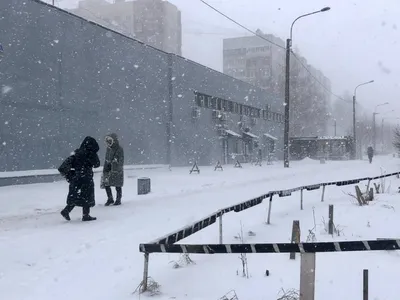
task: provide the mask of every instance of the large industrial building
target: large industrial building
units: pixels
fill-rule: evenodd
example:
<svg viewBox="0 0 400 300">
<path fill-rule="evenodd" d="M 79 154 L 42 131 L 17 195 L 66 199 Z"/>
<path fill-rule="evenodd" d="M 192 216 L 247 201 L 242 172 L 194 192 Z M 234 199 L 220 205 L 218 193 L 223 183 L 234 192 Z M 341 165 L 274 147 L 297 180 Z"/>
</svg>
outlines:
<svg viewBox="0 0 400 300">
<path fill-rule="evenodd" d="M 100 156 L 104 155 L 103 137 L 110 132 L 117 132 L 125 149 L 126 164 L 169 164 L 177 166 L 188 165 L 196 161 L 201 165 L 253 160 L 259 154 L 275 153 L 277 157 L 281 157 L 283 129 L 283 100 L 271 96 L 262 89 L 205 67 L 174 54 L 166 53 L 131 38 L 52 6 L 36 0 L 11 0 L 0 2 L 0 41 L 4 54 L 0 59 L 0 115 L 2 122 L 0 129 L 0 161 L 1 171 L 57 168 L 64 158 L 77 147 L 86 135 L 91 135 L 100 142 L 101 150 Z"/>
</svg>

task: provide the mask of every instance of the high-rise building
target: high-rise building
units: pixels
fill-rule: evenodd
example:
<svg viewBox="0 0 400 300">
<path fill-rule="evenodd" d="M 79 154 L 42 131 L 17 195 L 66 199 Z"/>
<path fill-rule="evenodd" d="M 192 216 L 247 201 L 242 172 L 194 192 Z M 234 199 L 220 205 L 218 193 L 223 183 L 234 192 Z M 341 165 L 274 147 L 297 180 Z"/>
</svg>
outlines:
<svg viewBox="0 0 400 300">
<path fill-rule="evenodd" d="M 281 39 L 276 37 L 271 34 L 264 34 L 261 30 L 257 30 L 258 34 L 263 36 L 267 39 L 283 47 L 283 49 L 275 46 L 268 42 L 256 36 L 251 36 L 223 39 L 223 73 L 264 88 L 268 88 L 276 83 L 271 82 L 272 78 L 276 80 L 281 75 L 284 68 L 285 56 L 284 43 Z"/>
<path fill-rule="evenodd" d="M 283 40 L 271 34 L 265 34 L 261 30 L 257 30 L 258 37 L 254 35 L 241 37 L 224 39 L 223 44 L 223 72 L 228 75 L 247 82 L 265 89 L 266 93 L 276 96 L 283 97 L 285 93 L 285 84 L 286 46 Z M 303 56 L 291 54 L 290 62 L 290 135 L 294 136 L 317 135 L 324 134 L 326 127 L 326 116 L 330 103 L 330 88 L 331 84 L 328 78 L 320 71 L 308 64 L 307 60 Z M 263 36 L 266 40 L 259 37 Z M 274 42 L 274 45 L 268 41 Z"/>
<path fill-rule="evenodd" d="M 176 6 L 166 1 L 158 0 L 136 0 L 132 1 L 116 0 L 112 3 L 104 0 L 81 0 L 77 8 L 69 11 L 72 13 L 99 24 L 139 40 L 149 45 L 170 53 L 182 55 L 182 38 L 181 13 Z"/>
</svg>

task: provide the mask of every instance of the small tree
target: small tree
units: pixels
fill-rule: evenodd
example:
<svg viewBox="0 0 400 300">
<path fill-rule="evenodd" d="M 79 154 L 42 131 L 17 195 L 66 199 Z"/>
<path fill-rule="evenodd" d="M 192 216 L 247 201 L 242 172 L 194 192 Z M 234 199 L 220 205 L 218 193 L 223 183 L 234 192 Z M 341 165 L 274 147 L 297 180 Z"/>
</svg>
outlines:
<svg viewBox="0 0 400 300">
<path fill-rule="evenodd" d="M 394 134 L 393 145 L 397 151 L 399 155 L 400 153 L 400 128 L 398 125 L 394 130 Z"/>
</svg>

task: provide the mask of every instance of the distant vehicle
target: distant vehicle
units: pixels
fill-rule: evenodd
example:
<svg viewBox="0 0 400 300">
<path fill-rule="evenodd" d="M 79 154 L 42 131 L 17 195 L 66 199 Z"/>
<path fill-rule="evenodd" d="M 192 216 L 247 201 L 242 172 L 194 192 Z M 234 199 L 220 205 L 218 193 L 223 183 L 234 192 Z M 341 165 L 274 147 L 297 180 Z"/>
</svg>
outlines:
<svg viewBox="0 0 400 300">
<path fill-rule="evenodd" d="M 292 160 L 300 160 L 308 157 L 312 159 L 322 159 L 322 158 L 330 160 L 349 160 L 352 146 L 352 138 L 348 136 L 330 137 L 324 136 L 320 137 L 316 136 L 314 137 L 296 137 L 290 138 L 290 148 L 289 146 L 290 158 Z"/>
</svg>

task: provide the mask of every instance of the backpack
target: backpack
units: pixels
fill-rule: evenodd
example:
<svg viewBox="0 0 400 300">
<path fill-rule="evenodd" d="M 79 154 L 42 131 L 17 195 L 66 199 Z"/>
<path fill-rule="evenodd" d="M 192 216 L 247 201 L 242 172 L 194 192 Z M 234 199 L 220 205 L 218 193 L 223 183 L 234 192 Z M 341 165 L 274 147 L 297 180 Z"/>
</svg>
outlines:
<svg viewBox="0 0 400 300">
<path fill-rule="evenodd" d="M 75 157 L 76 156 L 72 155 L 67 158 L 64 161 L 58 169 L 58 170 L 63 177 L 69 182 L 72 180 L 75 175 L 75 170 L 74 165 Z"/>
</svg>

